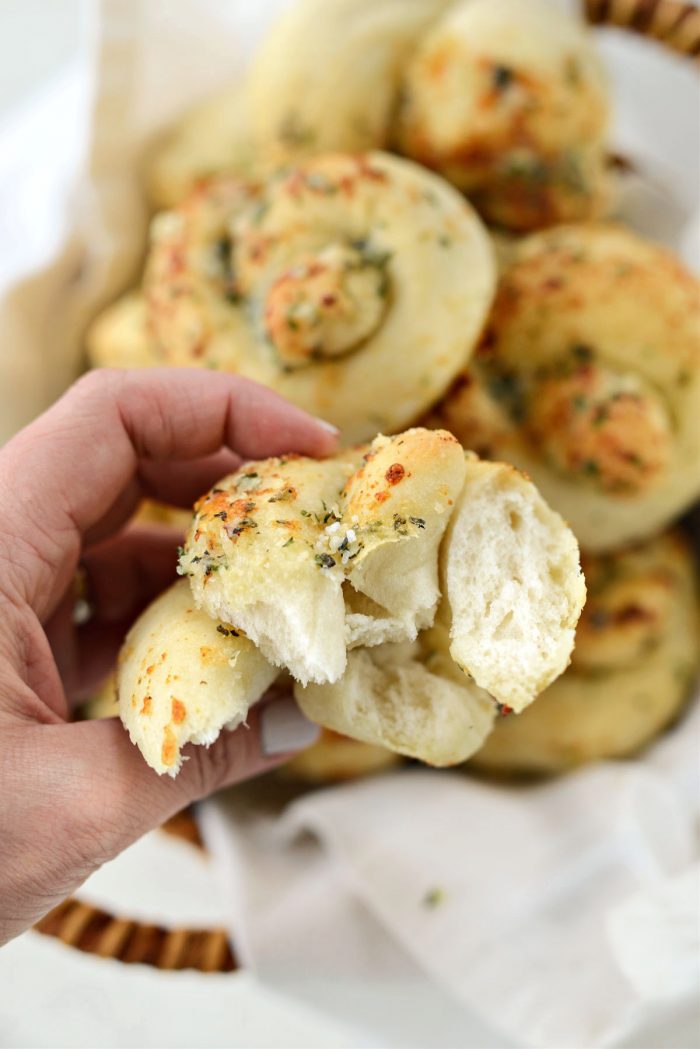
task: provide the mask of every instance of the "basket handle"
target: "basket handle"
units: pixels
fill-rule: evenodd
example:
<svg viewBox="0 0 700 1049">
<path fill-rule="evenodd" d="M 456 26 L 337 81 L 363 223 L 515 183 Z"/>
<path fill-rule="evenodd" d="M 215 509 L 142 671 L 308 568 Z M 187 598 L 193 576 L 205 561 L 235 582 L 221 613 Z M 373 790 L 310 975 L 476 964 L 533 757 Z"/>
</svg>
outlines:
<svg viewBox="0 0 700 1049">
<path fill-rule="evenodd" d="M 231 948 L 225 930 L 221 929 L 166 928 L 115 916 L 100 908 L 89 905 L 75 898 L 67 898 L 33 927 L 42 934 L 53 937 L 78 950 L 104 958 L 111 958 L 124 963 L 142 963 L 164 970 L 193 969 L 208 973 L 233 971 L 239 967 Z"/>
<path fill-rule="evenodd" d="M 208 973 L 233 971 L 239 968 L 239 963 L 231 948 L 226 930 L 221 929 L 176 928 L 170 929 L 117 916 L 75 898 L 68 898 L 52 910 L 34 926 L 36 931 L 60 940 L 68 946 L 100 957 L 111 958 L 127 964 L 139 963 L 165 970 L 192 969 Z M 161 829 L 203 851 L 203 844 L 191 810 L 185 810 L 166 822 Z"/>
<path fill-rule="evenodd" d="M 700 8 L 685 0 L 582 0 L 584 14 L 588 21 L 594 24 L 605 24 L 632 31 L 655 40 L 677 53 L 697 60 L 700 55 Z"/>
</svg>

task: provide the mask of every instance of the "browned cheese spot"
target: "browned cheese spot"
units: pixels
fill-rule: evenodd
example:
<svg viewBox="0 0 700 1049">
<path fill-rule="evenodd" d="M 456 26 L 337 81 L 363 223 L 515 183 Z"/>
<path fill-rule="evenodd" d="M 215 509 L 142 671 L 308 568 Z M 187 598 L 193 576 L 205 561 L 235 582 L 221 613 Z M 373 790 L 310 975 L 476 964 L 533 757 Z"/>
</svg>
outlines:
<svg viewBox="0 0 700 1049">
<path fill-rule="evenodd" d="M 177 745 L 175 735 L 170 725 L 166 725 L 164 732 L 161 753 L 161 759 L 163 764 L 169 767 L 175 764 Z"/>
<path fill-rule="evenodd" d="M 394 463 L 386 470 L 385 477 L 387 483 L 393 486 L 402 481 L 405 475 L 405 469 L 401 463 Z"/>
</svg>

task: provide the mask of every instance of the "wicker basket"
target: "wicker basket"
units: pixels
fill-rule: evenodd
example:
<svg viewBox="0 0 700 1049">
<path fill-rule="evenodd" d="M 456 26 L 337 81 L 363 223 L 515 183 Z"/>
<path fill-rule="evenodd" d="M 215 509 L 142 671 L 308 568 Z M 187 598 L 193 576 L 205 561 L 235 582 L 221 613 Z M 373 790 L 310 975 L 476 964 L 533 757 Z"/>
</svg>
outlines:
<svg viewBox="0 0 700 1049">
<path fill-rule="evenodd" d="M 166 928 L 116 916 L 70 897 L 44 917 L 35 927 L 38 932 L 59 939 L 73 948 L 102 957 L 112 958 L 125 963 L 142 963 L 165 970 L 194 969 L 203 972 L 230 972 L 239 967 L 224 929 Z M 678 0 L 581 0 L 587 18 L 591 23 L 612 25 L 656 40 L 675 52 L 700 62 L 700 9 L 691 3 Z M 194 818 L 189 810 L 167 822 L 162 829 L 188 841 L 196 848 L 203 848 Z"/>
</svg>

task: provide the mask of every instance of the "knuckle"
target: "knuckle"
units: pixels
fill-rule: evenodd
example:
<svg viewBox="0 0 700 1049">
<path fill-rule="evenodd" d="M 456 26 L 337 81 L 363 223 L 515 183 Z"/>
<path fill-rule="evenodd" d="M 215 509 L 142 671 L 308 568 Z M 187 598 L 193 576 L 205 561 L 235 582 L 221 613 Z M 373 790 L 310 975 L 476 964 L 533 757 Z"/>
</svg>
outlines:
<svg viewBox="0 0 700 1049">
<path fill-rule="evenodd" d="M 186 766 L 189 785 L 194 792 L 194 798 L 198 800 L 226 786 L 245 778 L 246 773 L 250 774 L 249 745 L 243 734 L 249 735 L 242 726 L 234 732 L 223 730 L 216 742 L 209 747 L 193 746 Z"/>
</svg>

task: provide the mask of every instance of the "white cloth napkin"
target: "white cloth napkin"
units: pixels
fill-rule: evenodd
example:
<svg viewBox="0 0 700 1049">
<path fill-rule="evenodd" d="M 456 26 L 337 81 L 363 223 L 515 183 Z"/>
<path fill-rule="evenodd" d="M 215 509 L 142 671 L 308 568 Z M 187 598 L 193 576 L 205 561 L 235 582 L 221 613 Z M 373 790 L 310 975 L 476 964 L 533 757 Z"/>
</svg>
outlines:
<svg viewBox="0 0 700 1049">
<path fill-rule="evenodd" d="M 231 929 L 245 963 L 270 979 L 343 981 L 407 995 L 427 981 L 517 1044 L 560 1047 L 619 1044 L 649 1016 L 668 1015 L 697 992 L 697 827 L 699 715 L 697 711 L 639 761 L 600 766 L 560 781 L 519 790 L 487 785 L 458 774 L 410 771 L 307 796 L 276 816 L 241 802 L 240 794 L 215 800 L 203 808 L 204 831 L 220 865 L 229 904 Z M 264 27 L 285 0 L 178 0 L 101 0 L 99 26 L 88 21 L 81 62 L 0 131 L 0 441 L 49 404 L 79 370 L 81 330 L 97 307 L 129 285 L 138 269 L 147 219 L 138 173 L 144 150 L 155 134 L 189 103 L 239 75 Z M 700 179 L 696 71 L 653 45 L 615 31 L 601 33 L 601 46 L 611 72 L 616 114 L 613 141 L 641 173 L 625 194 L 622 215 L 637 228 L 671 244 L 696 268 L 700 259 L 697 190 Z"/>
<path fill-rule="evenodd" d="M 267 978 L 284 983 L 302 976 L 312 982 L 325 978 L 408 979 L 414 965 L 485 1021 L 518 1044 L 547 1047 L 610 1045 L 651 1016 L 655 1007 L 686 1000 L 698 993 L 698 926 L 697 757 L 700 738 L 700 710 L 696 710 L 642 761 L 599 765 L 557 781 L 516 789 L 484 783 L 457 772 L 406 771 L 302 796 L 279 817 L 267 815 L 232 791 L 207 803 L 200 814 L 206 839 L 219 863 L 221 882 L 229 901 L 232 935 L 245 963 Z"/>
</svg>

